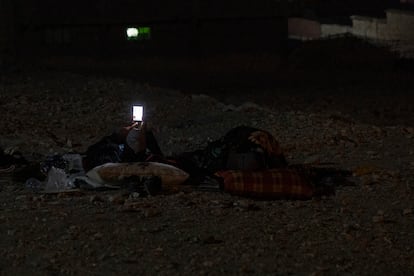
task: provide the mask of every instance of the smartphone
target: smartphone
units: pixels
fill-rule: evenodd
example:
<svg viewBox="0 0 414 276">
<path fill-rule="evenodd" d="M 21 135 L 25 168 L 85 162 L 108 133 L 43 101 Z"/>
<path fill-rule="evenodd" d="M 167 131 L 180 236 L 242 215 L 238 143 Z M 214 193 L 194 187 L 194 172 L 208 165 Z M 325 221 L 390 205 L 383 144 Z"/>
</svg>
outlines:
<svg viewBox="0 0 414 276">
<path fill-rule="evenodd" d="M 133 105 L 132 109 L 133 121 L 136 122 L 142 122 L 143 120 L 143 115 L 144 109 L 142 105 Z"/>
</svg>

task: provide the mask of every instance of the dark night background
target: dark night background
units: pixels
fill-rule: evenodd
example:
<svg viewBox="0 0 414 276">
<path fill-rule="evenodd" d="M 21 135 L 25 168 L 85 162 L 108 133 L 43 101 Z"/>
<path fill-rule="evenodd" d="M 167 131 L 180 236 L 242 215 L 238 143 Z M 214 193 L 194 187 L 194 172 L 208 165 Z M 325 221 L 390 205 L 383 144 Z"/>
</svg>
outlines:
<svg viewBox="0 0 414 276">
<path fill-rule="evenodd" d="M 238 85 L 252 87 L 283 85 L 291 86 L 295 79 L 316 80 L 335 73 L 334 79 L 340 80 L 345 72 L 352 75 L 348 78 L 360 81 L 369 80 L 374 71 L 389 72 L 396 75 L 398 70 L 408 70 L 411 61 L 398 59 L 398 55 L 370 45 L 359 39 L 347 38 L 317 41 L 306 43 L 289 39 L 288 18 L 297 17 L 337 24 L 350 24 L 350 15 L 384 17 L 386 9 L 412 10 L 412 4 L 395 0 L 359 1 L 322 0 L 282 1 L 273 0 L 249 1 L 209 1 L 197 0 L 178 3 L 171 1 L 58 1 L 21 1 L 1 0 L 1 49 L 2 72 L 11 72 L 38 66 L 52 70 L 67 70 L 106 74 L 115 74 L 132 77 L 163 86 L 206 90 Z M 151 36 L 149 40 L 127 41 L 125 31 L 128 26 L 146 26 L 151 28 Z M 355 70 L 368 72 L 364 76 L 355 74 Z"/>
</svg>

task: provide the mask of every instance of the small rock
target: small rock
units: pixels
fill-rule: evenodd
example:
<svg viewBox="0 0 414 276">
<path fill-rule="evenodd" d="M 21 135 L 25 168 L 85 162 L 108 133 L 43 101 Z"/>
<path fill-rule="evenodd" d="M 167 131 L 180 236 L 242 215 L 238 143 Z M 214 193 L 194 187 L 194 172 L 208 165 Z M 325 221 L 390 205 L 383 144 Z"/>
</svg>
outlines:
<svg viewBox="0 0 414 276">
<path fill-rule="evenodd" d="M 251 102 L 246 102 L 244 103 L 235 109 L 238 111 L 250 112 L 257 111 L 262 109 L 258 104 Z"/>
<path fill-rule="evenodd" d="M 41 202 L 45 202 L 47 198 L 46 197 L 45 195 L 41 195 L 39 196 L 35 196 L 31 198 L 31 201 L 37 202 L 37 201 Z"/>
<path fill-rule="evenodd" d="M 210 211 L 210 214 L 214 216 L 218 217 L 226 215 L 226 211 L 222 209 L 217 209 L 219 208 L 215 209 L 214 209 Z"/>
<path fill-rule="evenodd" d="M 99 232 L 98 232 L 94 234 L 93 237 L 94 240 L 101 240 L 103 238 L 103 234 Z"/>
<path fill-rule="evenodd" d="M 286 225 L 286 230 L 289 232 L 293 232 L 297 231 L 298 228 L 297 225 L 291 223 Z"/>
<path fill-rule="evenodd" d="M 157 216 L 161 214 L 161 211 L 159 209 L 155 208 L 149 208 L 144 211 L 144 217 L 149 218 L 149 217 L 153 217 Z"/>
<path fill-rule="evenodd" d="M 366 154 L 372 159 L 376 159 L 378 157 L 379 153 L 376 151 L 366 151 Z"/>
<path fill-rule="evenodd" d="M 129 199 L 136 199 L 140 197 L 140 193 L 136 192 L 132 192 L 129 196 Z"/>
<path fill-rule="evenodd" d="M 239 200 L 235 202 L 234 201 L 233 206 L 234 206 L 244 211 L 257 211 L 262 209 L 253 202 L 249 200 Z"/>
<path fill-rule="evenodd" d="M 142 204 L 135 202 L 125 202 L 119 209 L 119 211 L 124 212 L 142 212 Z"/>
<path fill-rule="evenodd" d="M 354 168 L 353 175 L 356 176 L 361 176 L 371 174 L 378 170 L 377 169 L 375 166 L 371 166 L 370 165 L 366 166 L 361 166 L 355 169 Z"/>
<path fill-rule="evenodd" d="M 380 178 L 376 175 L 365 175 L 361 177 L 361 184 L 365 186 L 368 186 L 378 184 L 378 178 Z"/>
<path fill-rule="evenodd" d="M 403 215 L 405 216 L 413 214 L 413 212 L 412 208 L 407 208 L 403 210 Z"/>
<path fill-rule="evenodd" d="M 310 155 L 312 156 L 308 156 L 305 160 L 304 163 L 307 164 L 312 164 L 317 163 L 321 160 L 321 156 L 319 155 Z"/>
<path fill-rule="evenodd" d="M 402 130 L 408 134 L 414 134 L 414 127 L 406 127 Z"/>
<path fill-rule="evenodd" d="M 113 195 L 108 197 L 108 199 L 110 203 L 120 205 L 125 203 L 125 198 L 120 194 L 116 194 L 118 195 Z"/>
<path fill-rule="evenodd" d="M 83 196 L 84 194 L 85 193 L 77 189 L 72 189 L 74 190 L 68 190 L 60 192 L 57 194 L 57 198 L 70 198 L 78 196 Z"/>
<path fill-rule="evenodd" d="M 203 264 L 203 266 L 210 267 L 211 267 L 215 264 L 211 261 L 204 261 Z"/>
<path fill-rule="evenodd" d="M 223 112 L 234 111 L 236 111 L 237 108 L 232 104 L 227 105 L 221 104 L 220 103 L 219 108 L 221 108 Z"/>
<path fill-rule="evenodd" d="M 372 222 L 377 223 L 383 223 L 384 221 L 384 216 L 382 215 L 376 215 L 378 216 L 374 216 L 372 219 Z"/>
<path fill-rule="evenodd" d="M 99 202 L 103 202 L 105 201 L 101 196 L 97 195 L 94 195 L 90 197 L 89 201 L 92 203 Z"/>
<path fill-rule="evenodd" d="M 67 139 L 66 144 L 66 145 L 68 148 L 72 148 L 72 143 L 71 139 Z"/>
<path fill-rule="evenodd" d="M 217 239 L 213 236 L 211 236 L 207 237 L 207 238 L 203 240 L 203 244 L 218 244 L 223 242 L 223 240 Z"/>
<path fill-rule="evenodd" d="M 24 200 L 27 198 L 26 195 L 19 195 L 21 196 L 17 196 L 15 199 L 15 201 L 19 201 Z"/>
</svg>

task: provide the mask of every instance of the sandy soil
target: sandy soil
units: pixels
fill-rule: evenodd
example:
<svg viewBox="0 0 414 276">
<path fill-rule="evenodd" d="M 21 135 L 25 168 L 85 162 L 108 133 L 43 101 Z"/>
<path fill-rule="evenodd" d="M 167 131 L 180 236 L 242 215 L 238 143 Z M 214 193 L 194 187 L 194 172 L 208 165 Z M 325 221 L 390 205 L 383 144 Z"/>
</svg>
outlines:
<svg viewBox="0 0 414 276">
<path fill-rule="evenodd" d="M 17 148 L 30 160 L 40 160 L 47 155 L 72 151 L 81 152 L 114 129 L 128 123 L 131 103 L 145 103 L 147 120 L 154 129 L 163 151 L 167 154 L 200 148 L 241 123 L 269 130 L 280 142 L 290 163 L 335 162 L 338 167 L 353 170 L 355 186 L 338 187 L 335 196 L 304 201 L 259 201 L 222 194 L 187 190 L 176 194 L 136 199 L 125 191 L 85 192 L 74 194 L 43 195 L 35 193 L 6 177 L 0 178 L 0 272 L 5 275 L 46 274 L 74 274 L 191 275 L 198 274 L 221 275 L 227 274 L 280 275 L 407 275 L 414 271 L 414 139 L 413 108 L 405 86 L 394 91 L 391 87 L 369 88 L 357 84 L 331 88 L 327 85 L 320 89 L 313 86 L 294 92 L 278 87 L 240 93 L 210 93 L 209 97 L 187 89 L 183 92 L 142 84 L 136 80 L 44 71 L 4 78 L 0 95 L 0 147 Z"/>
</svg>

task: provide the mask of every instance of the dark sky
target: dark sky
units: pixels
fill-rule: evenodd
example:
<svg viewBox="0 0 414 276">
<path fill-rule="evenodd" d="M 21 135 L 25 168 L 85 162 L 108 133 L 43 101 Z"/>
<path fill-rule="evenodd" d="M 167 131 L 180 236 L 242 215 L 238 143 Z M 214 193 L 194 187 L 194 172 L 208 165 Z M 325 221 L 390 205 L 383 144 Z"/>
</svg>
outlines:
<svg viewBox="0 0 414 276">
<path fill-rule="evenodd" d="M 295 0 L 291 1 L 285 0 L 191 0 L 182 1 L 162 0 L 151 0 L 147 1 L 135 0 L 59 0 L 0 0 L 11 3 L 15 6 L 15 13 L 21 22 L 69 23 L 73 21 L 90 22 L 103 21 L 130 21 L 190 17 L 194 15 L 202 17 L 255 16 L 271 16 L 283 14 L 285 11 L 289 14 L 301 15 L 306 10 L 320 17 L 348 16 L 353 14 L 382 16 L 384 9 L 398 6 L 399 0 Z M 285 10 L 289 2 L 292 10 Z"/>
<path fill-rule="evenodd" d="M 86 21 L 92 21 L 104 18 L 109 21 L 114 20 L 124 20 L 128 21 L 138 19 L 158 19 L 168 17 L 189 17 L 195 14 L 201 16 L 213 17 L 228 16 L 270 16 L 280 13 L 279 0 L 273 0 L 246 1 L 226 0 L 195 0 L 179 1 L 157 0 L 145 1 L 123 0 L 112 1 L 106 0 L 90 0 L 54 1 L 50 0 L 34 1 L 15 0 L 14 4 L 20 17 L 27 19 L 46 21 L 71 21 L 75 19 Z"/>
</svg>

